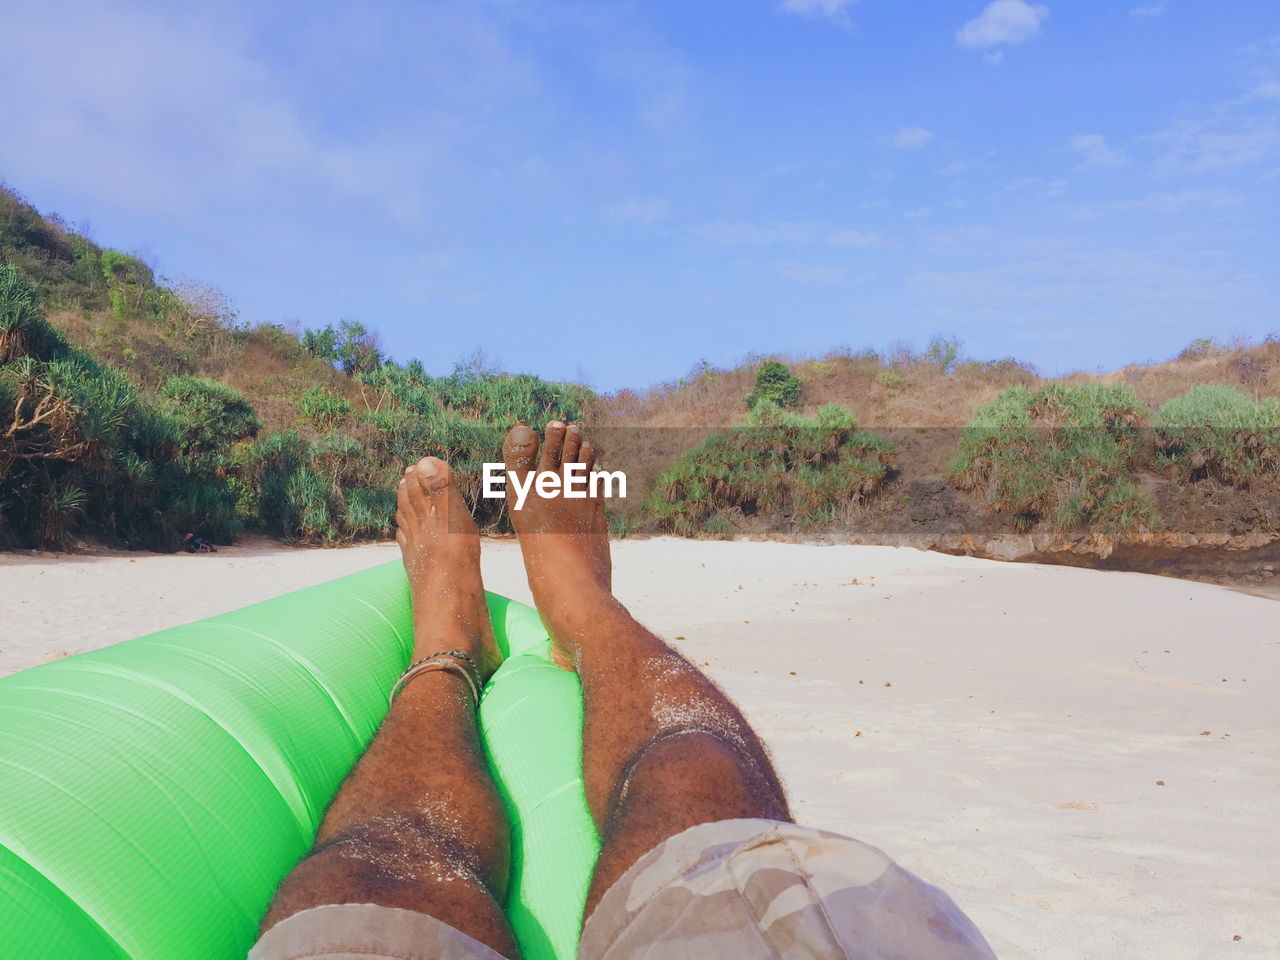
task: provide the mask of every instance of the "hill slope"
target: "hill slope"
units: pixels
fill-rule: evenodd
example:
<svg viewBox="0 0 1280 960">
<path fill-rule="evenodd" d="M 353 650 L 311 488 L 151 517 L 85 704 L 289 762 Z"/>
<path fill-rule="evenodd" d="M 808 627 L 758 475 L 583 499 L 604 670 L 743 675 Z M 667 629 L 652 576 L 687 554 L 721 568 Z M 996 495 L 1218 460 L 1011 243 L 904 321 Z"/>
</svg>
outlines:
<svg viewBox="0 0 1280 960">
<path fill-rule="evenodd" d="M 227 543 L 241 530 L 255 530 L 292 540 L 327 543 L 388 536 L 392 530 L 395 480 L 408 462 L 429 454 L 444 456 L 466 473 L 474 500 L 474 467 L 508 422 L 561 416 L 580 419 L 591 394 L 584 388 L 460 364 L 449 377 L 429 377 L 417 362 L 400 365 L 383 358 L 373 334 L 354 321 L 300 335 L 275 324 L 244 325 L 217 288 L 164 282 L 142 259 L 95 244 L 55 217 L 42 216 L 13 192 L 0 189 L 0 546 L 67 547 L 87 540 L 152 549 L 175 549 L 186 532 Z M 499 508 L 488 501 L 475 503 L 481 526 L 496 529 L 504 522 Z"/>
<path fill-rule="evenodd" d="M 1012 359 L 987 362 L 965 359 L 957 342 L 937 337 L 924 351 L 835 351 L 820 359 L 750 357 L 730 370 L 700 364 L 682 381 L 598 398 L 587 389 L 461 363 L 449 377 L 430 377 L 417 362 L 397 363 L 381 355 L 374 333 L 352 321 L 308 332 L 240 322 L 232 304 L 213 287 L 163 281 L 139 258 L 101 247 L 0 188 L 0 266 L 10 274 L 10 308 L 8 353 L 0 349 L 0 432 L 0 545 L 69 546 L 86 539 L 171 550 L 185 529 L 225 542 L 243 528 L 306 542 L 330 543 L 388 535 L 393 507 L 388 492 L 403 464 L 428 452 L 448 458 L 463 475 L 465 491 L 483 527 L 505 530 L 501 507 L 476 498 L 479 462 L 496 457 L 500 431 L 515 420 L 586 419 L 615 467 L 627 471 L 633 495 L 612 509 L 615 532 L 676 530 L 693 535 L 821 533 L 854 540 L 905 542 L 985 555 L 1139 564 L 1205 551 L 1258 569 L 1280 535 L 1280 437 L 1267 420 L 1280 390 L 1280 341 L 1228 346 L 1201 340 L 1169 362 L 1051 379 Z M 41 427 L 14 429 L 43 399 L 65 411 L 60 440 Z M 1189 445 L 1166 414 L 1172 408 L 1203 418 L 1213 437 Z M 746 469 L 763 456 L 789 477 L 781 486 Z M 1235 472 L 1212 467 L 1228 447 L 1235 451 Z M 875 463 L 848 466 L 873 448 Z M 705 463 L 707 450 L 717 450 L 714 471 Z M 32 307 L 12 306 L 34 290 Z"/>
</svg>

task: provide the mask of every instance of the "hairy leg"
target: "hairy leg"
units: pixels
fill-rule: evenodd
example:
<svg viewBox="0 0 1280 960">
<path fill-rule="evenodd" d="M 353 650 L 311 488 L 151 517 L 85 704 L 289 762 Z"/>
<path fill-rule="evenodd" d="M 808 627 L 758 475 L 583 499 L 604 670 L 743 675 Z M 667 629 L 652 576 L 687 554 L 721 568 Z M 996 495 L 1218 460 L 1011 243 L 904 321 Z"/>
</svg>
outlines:
<svg viewBox="0 0 1280 960">
<path fill-rule="evenodd" d="M 509 871 L 509 834 L 504 811 L 484 761 L 470 692 L 463 678 L 448 670 L 417 674 L 402 688 L 375 739 L 339 791 L 325 817 L 314 850 L 283 882 L 264 922 L 263 930 L 295 913 L 324 904 L 372 903 L 427 913 L 512 958 L 519 952 L 503 911 Z M 479 564 L 479 537 L 445 463 L 428 457 L 407 470 L 398 493 L 398 536 L 411 586 L 415 628 L 415 658 L 458 648 L 472 655 L 486 679 L 501 661 L 485 607 Z"/>
<path fill-rule="evenodd" d="M 602 850 L 587 902 L 588 915 L 607 889 L 643 854 L 674 834 L 701 823 L 743 817 L 790 820 L 784 792 L 763 745 L 733 703 L 686 659 L 637 622 L 611 594 L 609 547 L 602 503 L 591 499 L 540 499 L 532 492 L 521 511 L 508 498 L 536 605 L 555 643 L 580 674 L 585 698 L 584 773 L 588 802 L 602 837 Z M 594 452 L 576 425 L 551 422 L 541 440 L 527 427 L 512 428 L 503 445 L 507 468 L 522 475 L 529 470 L 559 470 L 566 461 L 594 465 Z"/>
</svg>

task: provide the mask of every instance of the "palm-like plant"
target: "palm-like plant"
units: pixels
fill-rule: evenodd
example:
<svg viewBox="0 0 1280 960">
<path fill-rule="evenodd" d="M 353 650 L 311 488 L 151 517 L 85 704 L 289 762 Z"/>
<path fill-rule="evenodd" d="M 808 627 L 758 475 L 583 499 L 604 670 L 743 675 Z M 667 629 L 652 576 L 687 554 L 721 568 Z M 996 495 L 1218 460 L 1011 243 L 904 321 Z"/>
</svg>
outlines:
<svg viewBox="0 0 1280 960">
<path fill-rule="evenodd" d="M 0 364 L 7 363 L 30 352 L 33 331 L 41 322 L 41 316 L 34 287 L 23 278 L 14 264 L 0 264 Z"/>
</svg>

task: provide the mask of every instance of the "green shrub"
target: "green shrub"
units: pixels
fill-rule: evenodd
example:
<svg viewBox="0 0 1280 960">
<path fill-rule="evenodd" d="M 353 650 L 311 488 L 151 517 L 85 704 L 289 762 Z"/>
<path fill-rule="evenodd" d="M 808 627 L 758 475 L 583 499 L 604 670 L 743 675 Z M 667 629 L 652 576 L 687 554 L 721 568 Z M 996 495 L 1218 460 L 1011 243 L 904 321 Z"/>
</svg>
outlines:
<svg viewBox="0 0 1280 960">
<path fill-rule="evenodd" d="M 289 494 L 289 478 L 310 461 L 310 445 L 295 430 L 266 433 L 238 457 L 235 485 L 238 489 L 237 506 L 238 517 L 247 525 L 252 525 L 271 535 L 288 538 L 297 538 L 299 530 L 297 505 Z"/>
<path fill-rule="evenodd" d="M 744 399 L 749 410 L 754 410 L 759 403 L 767 402 L 786 409 L 798 408 L 801 404 L 803 386 L 802 381 L 791 373 L 786 365 L 776 360 L 763 360 L 756 374 L 754 391 Z"/>
<path fill-rule="evenodd" d="M 0 263 L 0 365 L 27 355 L 45 358 L 63 355 L 70 349 L 62 335 L 44 321 L 36 286 L 31 282 L 11 263 Z"/>
<path fill-rule="evenodd" d="M 1280 474 L 1280 400 L 1267 398 L 1257 401 L 1231 387 L 1202 384 L 1160 406 L 1154 418 L 1159 462 L 1186 480 L 1213 478 L 1230 485 L 1245 486 L 1262 476 Z"/>
<path fill-rule="evenodd" d="M 256 435 L 261 425 L 253 406 L 235 390 L 219 382 L 188 375 L 171 377 L 161 388 L 160 395 L 167 402 L 169 410 L 183 430 L 182 443 L 188 453 L 211 453 Z"/>
<path fill-rule="evenodd" d="M 0 363 L 7 363 L 30 352 L 29 340 L 33 331 L 41 322 L 35 288 L 22 277 L 13 264 L 0 264 Z"/>
<path fill-rule="evenodd" d="M 244 488 L 233 481 L 236 446 L 257 435 L 261 425 L 252 405 L 236 391 L 218 382 L 187 375 L 179 375 L 168 380 L 160 390 L 165 412 L 177 428 L 177 460 L 186 474 L 171 490 L 168 507 L 175 524 L 218 543 L 230 543 L 245 521 L 237 505 Z"/>
<path fill-rule="evenodd" d="M 606 507 L 606 520 L 611 538 L 625 539 L 632 535 L 636 530 L 633 518 L 625 514 L 614 511 Z"/>
<path fill-rule="evenodd" d="M 319 387 L 312 387 L 304 391 L 298 399 L 298 407 L 302 414 L 315 426 L 319 428 L 331 427 L 352 411 L 352 406 L 346 399 Z"/>
<path fill-rule="evenodd" d="M 237 490 L 240 521 L 280 538 L 326 544 L 389 536 L 396 508 L 394 479 L 399 469 L 388 469 L 371 458 L 365 445 L 350 436 L 333 432 L 310 442 L 294 431 L 272 432 L 245 449 L 236 460 L 234 486 Z"/>
<path fill-rule="evenodd" d="M 30 281 L 40 287 L 43 302 L 58 308 L 94 310 L 107 308 L 106 285 L 98 263 L 99 249 L 86 239 L 71 232 L 57 216 L 43 216 L 13 192 L 0 185 L 0 260 L 11 264 Z"/>
<path fill-rule="evenodd" d="M 920 358 L 925 362 L 936 365 L 941 373 L 948 375 L 952 372 L 957 361 L 963 344 L 961 340 L 955 337 L 945 337 L 941 335 L 935 335 L 930 340 L 925 352 Z"/>
<path fill-rule="evenodd" d="M 396 494 L 392 486 L 367 488 L 355 487 L 346 490 L 346 510 L 343 523 L 350 536 L 357 538 L 374 537 L 386 538 L 391 535 L 396 507 Z"/>
<path fill-rule="evenodd" d="M 381 461 L 404 465 L 431 454 L 445 460 L 454 468 L 460 491 L 481 530 L 505 530 L 510 526 L 502 501 L 479 497 L 482 463 L 499 459 L 503 433 L 518 421 L 538 427 L 549 420 L 581 421 L 596 394 L 581 385 L 549 382 L 526 374 L 511 375 L 487 369 L 481 361 L 475 359 L 457 364 L 449 376 L 430 377 L 416 361 L 403 366 L 390 364 L 356 375 L 369 409 L 358 416 L 376 428 L 376 455 Z"/>
<path fill-rule="evenodd" d="M 365 373 L 376 369 L 386 361 L 378 346 L 376 334 L 359 321 L 344 319 L 335 327 L 330 324 L 318 331 L 306 330 L 300 339 L 303 347 L 315 356 L 337 366 L 347 374 Z"/>
<path fill-rule="evenodd" d="M 1 525 L 7 542 L 25 546 L 59 545 L 86 531 L 129 547 L 170 548 L 176 544 L 171 506 L 174 488 L 186 474 L 177 459 L 181 428 L 167 412 L 142 396 L 120 371 L 99 365 L 64 341 L 37 312 L 8 329 L 22 329 L 21 354 L 0 368 L 0 490 Z M 18 286 L 8 282 L 9 304 L 26 295 Z"/>
<path fill-rule="evenodd" d="M 896 370 L 892 369 L 886 369 L 877 374 L 876 380 L 891 396 L 895 396 L 901 393 L 905 388 L 907 382 L 905 376 Z"/>
<path fill-rule="evenodd" d="M 847 506 L 873 498 L 887 478 L 895 445 L 881 436 L 858 430 L 852 414 L 835 404 L 824 405 L 812 419 L 785 411 L 770 401 L 759 401 L 746 425 L 712 435 L 703 444 L 678 459 L 661 477 L 644 506 L 645 516 L 661 530 L 687 536 L 727 536 L 740 522 L 753 517 L 767 525 L 810 526 L 833 523 Z"/>
<path fill-rule="evenodd" d="M 1140 425 L 1145 413 L 1129 385 L 1092 384 L 1075 386 L 1049 385 L 1034 391 L 1018 385 L 1003 391 L 993 402 L 978 409 L 961 434 L 958 453 L 949 468 L 957 487 L 981 494 L 996 510 L 1009 516 L 1016 530 L 1029 530 L 1044 522 L 1061 529 L 1091 527 L 1113 533 L 1156 525 L 1156 516 L 1146 496 L 1129 479 L 1144 457 Z"/>
<path fill-rule="evenodd" d="M 1229 348 L 1212 338 L 1206 338 L 1195 339 L 1185 347 L 1177 356 L 1176 360 L 1199 360 L 1221 355 L 1228 352 Z"/>
<path fill-rule="evenodd" d="M 151 268 L 137 258 L 113 249 L 102 250 L 99 261 L 103 276 L 106 281 L 114 316 L 122 317 L 139 312 L 144 305 L 146 292 L 154 285 L 154 276 Z"/>
</svg>

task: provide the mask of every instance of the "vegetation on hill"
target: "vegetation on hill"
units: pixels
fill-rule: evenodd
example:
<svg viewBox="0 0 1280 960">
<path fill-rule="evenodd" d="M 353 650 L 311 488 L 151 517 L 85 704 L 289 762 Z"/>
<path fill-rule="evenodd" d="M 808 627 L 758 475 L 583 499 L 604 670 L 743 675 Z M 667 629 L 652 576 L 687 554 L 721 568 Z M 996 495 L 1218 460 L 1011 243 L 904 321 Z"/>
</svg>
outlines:
<svg viewBox="0 0 1280 960">
<path fill-rule="evenodd" d="M 811 419 L 785 410 L 769 400 L 757 399 L 746 424 L 714 434 L 663 472 L 645 506 L 646 519 L 661 531 L 686 536 L 725 536 L 744 529 L 793 529 L 833 524 L 843 512 L 874 497 L 891 471 L 895 445 L 879 435 L 858 429 L 852 414 L 835 404 L 824 405 Z"/>
<path fill-rule="evenodd" d="M 19 544 L 60 544 L 85 525 L 121 542 L 156 548 L 166 546 L 165 527 L 180 522 L 178 503 L 200 499 L 176 457 L 181 425 L 164 408 L 142 396 L 121 372 L 99 365 L 44 321 L 34 290 L 13 264 L 0 264 L 0 423 L 0 541 Z"/>
<path fill-rule="evenodd" d="M 996 400 L 979 408 L 960 435 L 958 454 L 950 466 L 950 473 L 959 488 L 977 493 L 996 510 L 1008 516 L 1016 530 L 1029 530 L 1045 522 L 1058 529 L 1098 528 L 1112 533 L 1153 526 L 1156 517 L 1147 496 L 1130 479 L 1143 456 L 1143 435 L 1140 425 L 1147 414 L 1129 385 L 1090 384 L 1069 386 L 1050 384 L 1035 391 L 1016 386 L 1001 393 Z"/>
<path fill-rule="evenodd" d="M 165 281 L 140 257 L 106 248 L 0 187 L 0 546 L 66 546 L 82 541 L 171 550 L 188 529 L 225 543 L 241 531 L 256 531 L 298 542 L 330 544 L 391 534 L 395 483 L 404 465 L 430 453 L 450 460 L 482 530 L 505 530 L 502 501 L 478 498 L 480 464 L 498 457 L 502 431 L 517 421 L 584 420 L 609 454 L 609 468 L 626 470 L 632 499 L 612 506 L 615 529 L 715 536 L 758 531 L 907 529 L 941 515 L 918 498 L 922 490 L 960 531 L 996 520 L 1004 529 L 1113 532 L 1180 528 L 1179 504 L 1213 505 L 1248 495 L 1259 503 L 1233 515 L 1232 530 L 1274 526 L 1266 499 L 1280 487 L 1280 341 L 1230 346 L 1202 338 L 1167 363 L 1049 379 L 1016 360 L 976 361 L 962 356 L 959 340 L 937 336 L 921 352 L 902 345 L 885 352 L 838 349 L 818 359 L 753 356 L 726 370 L 702 361 L 680 381 L 599 398 L 585 387 L 500 372 L 476 357 L 434 377 L 418 362 L 396 363 L 384 354 L 372 329 L 351 318 L 306 331 L 245 322 L 215 286 Z M 1205 495 L 1178 499 L 1183 487 Z"/>
<path fill-rule="evenodd" d="M 803 383 L 800 379 L 792 374 L 785 364 L 775 359 L 766 359 L 761 362 L 756 372 L 754 390 L 744 399 L 749 410 L 755 410 L 758 405 L 770 403 L 780 408 L 791 409 L 801 407 Z"/>
<path fill-rule="evenodd" d="M 248 327 L 216 289 L 194 285 L 167 285 L 139 258 L 98 246 L 54 218 L 43 217 L 9 191 L 0 190 L 0 546 L 63 546 L 82 539 L 155 550 L 175 549 L 187 530 L 221 543 L 248 529 L 298 541 L 327 544 L 390 535 L 394 513 L 394 485 L 406 464 L 433 453 L 453 462 L 482 527 L 499 530 L 504 522 L 501 501 L 477 501 L 480 462 L 498 458 L 502 430 L 517 420 L 534 423 L 554 417 L 581 419 L 592 392 L 582 387 L 503 373 L 476 362 L 460 363 L 448 377 L 430 377 L 419 362 L 397 365 L 383 356 L 372 333 L 359 322 L 345 321 L 296 337 L 277 325 Z"/>
<path fill-rule="evenodd" d="M 1230 387 L 1217 385 L 1202 385 L 1168 401 L 1159 408 L 1154 419 L 1161 463 L 1169 466 L 1180 478 L 1189 481 L 1211 478 L 1233 486 L 1247 486 L 1261 476 L 1280 474 L 1280 401 L 1273 397 L 1255 400 Z"/>
</svg>

